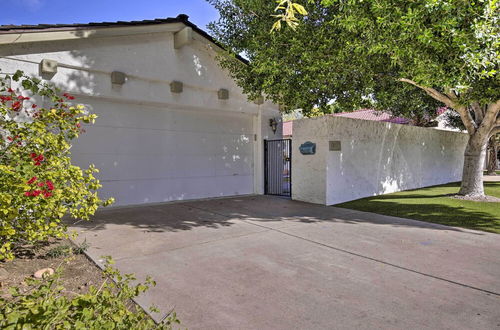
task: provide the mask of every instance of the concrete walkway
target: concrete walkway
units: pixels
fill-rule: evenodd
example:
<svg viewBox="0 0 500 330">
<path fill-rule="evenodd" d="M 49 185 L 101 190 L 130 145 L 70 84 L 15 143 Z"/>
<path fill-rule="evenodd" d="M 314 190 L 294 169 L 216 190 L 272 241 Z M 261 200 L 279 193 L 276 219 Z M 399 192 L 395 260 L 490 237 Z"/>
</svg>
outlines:
<svg viewBox="0 0 500 330">
<path fill-rule="evenodd" d="M 97 262 L 105 255 L 112 255 L 120 271 L 137 274 L 140 279 L 151 274 L 158 284 L 138 300 L 144 306 L 154 304 L 165 312 L 174 308 L 185 327 L 195 329 L 500 329 L 500 235 L 462 229 L 332 207 L 309 204 L 268 196 L 244 197 L 106 210 L 99 213 L 92 222 L 82 222 L 73 228 L 80 233 L 78 241 L 86 240 L 90 244 L 89 255 Z"/>
<path fill-rule="evenodd" d="M 500 175 L 484 175 L 483 178 L 484 182 L 500 182 Z"/>
</svg>

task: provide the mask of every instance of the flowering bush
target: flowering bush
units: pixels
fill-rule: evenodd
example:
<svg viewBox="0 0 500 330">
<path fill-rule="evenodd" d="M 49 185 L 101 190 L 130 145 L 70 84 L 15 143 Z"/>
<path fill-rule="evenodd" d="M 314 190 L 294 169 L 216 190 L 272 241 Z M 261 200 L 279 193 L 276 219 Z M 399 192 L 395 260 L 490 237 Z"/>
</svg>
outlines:
<svg viewBox="0 0 500 330">
<path fill-rule="evenodd" d="M 83 170 L 71 164 L 70 153 L 71 141 L 77 138 L 83 131 L 81 123 L 94 123 L 96 115 L 88 113 L 82 105 L 73 106 L 69 102 L 75 98 L 67 93 L 60 95 L 57 89 L 35 78 L 29 77 L 19 71 L 11 76 L 0 77 L 0 260 L 14 258 L 12 251 L 21 244 L 32 244 L 53 237 L 63 237 L 67 235 L 66 227 L 61 221 L 62 217 L 67 214 L 74 218 L 87 219 L 101 206 L 113 203 L 112 199 L 104 201 L 99 198 L 97 191 L 101 186 L 93 174 L 99 171 L 93 166 Z M 19 87 L 15 90 L 10 87 L 12 82 Z M 43 102 L 40 106 L 35 103 L 35 99 Z"/>
</svg>

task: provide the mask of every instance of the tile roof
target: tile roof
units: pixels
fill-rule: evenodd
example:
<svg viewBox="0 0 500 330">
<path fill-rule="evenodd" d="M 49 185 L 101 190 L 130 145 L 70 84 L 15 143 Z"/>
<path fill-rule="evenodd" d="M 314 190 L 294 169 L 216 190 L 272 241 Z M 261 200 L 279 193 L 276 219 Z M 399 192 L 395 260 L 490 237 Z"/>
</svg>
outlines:
<svg viewBox="0 0 500 330">
<path fill-rule="evenodd" d="M 349 112 L 344 112 L 340 113 L 330 114 L 332 116 L 344 117 L 349 118 L 374 121 L 387 122 L 399 124 L 403 124 L 407 125 L 411 123 L 408 119 L 400 117 L 392 117 L 390 114 L 374 110 L 375 109 L 362 109 L 357 111 Z M 283 122 L 283 136 L 293 136 L 293 120 Z"/>
<path fill-rule="evenodd" d="M 401 124 L 409 124 L 410 121 L 408 119 L 400 117 L 394 117 L 390 114 L 383 112 L 377 111 L 373 109 L 363 109 L 351 112 L 346 112 L 331 114 L 334 116 L 344 117 L 349 118 L 367 120 L 375 121 L 386 122 Z"/>
<path fill-rule="evenodd" d="M 282 132 L 283 136 L 292 136 L 293 125 L 293 121 L 291 120 L 289 121 L 287 121 L 283 122 Z"/>
<path fill-rule="evenodd" d="M 42 30 L 53 30 L 55 29 L 60 30 L 89 28 L 108 27 L 136 26 L 139 25 L 150 25 L 170 23 L 188 22 L 188 16 L 184 14 L 181 14 L 174 18 L 171 17 L 158 19 L 134 21 L 97 22 L 81 23 L 59 24 L 48 24 L 26 25 L 0 25 L 0 33 L 9 33 L 7 32 L 16 33 L 21 31 L 26 32 L 36 32 Z"/>
<path fill-rule="evenodd" d="M 46 32 L 55 31 L 76 30 L 101 28 L 116 27 L 139 26 L 153 25 L 175 23 L 182 23 L 192 28 L 196 32 L 211 42 L 224 49 L 226 48 L 205 31 L 193 23 L 189 21 L 189 16 L 185 14 L 180 14 L 176 17 L 160 18 L 156 19 L 135 21 L 98 22 L 62 24 L 48 24 L 26 25 L 0 25 L 0 34 L 24 33 L 29 32 Z M 248 64 L 248 60 L 247 60 L 236 53 L 236 57 L 244 63 Z"/>
</svg>

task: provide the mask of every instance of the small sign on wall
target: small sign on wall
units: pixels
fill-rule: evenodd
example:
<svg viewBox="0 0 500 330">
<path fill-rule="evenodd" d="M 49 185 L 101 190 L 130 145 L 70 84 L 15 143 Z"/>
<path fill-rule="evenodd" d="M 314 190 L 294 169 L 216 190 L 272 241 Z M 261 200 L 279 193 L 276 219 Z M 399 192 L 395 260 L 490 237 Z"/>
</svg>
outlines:
<svg viewBox="0 0 500 330">
<path fill-rule="evenodd" d="M 329 150 L 332 151 L 341 151 L 341 141 L 329 141 Z"/>
<path fill-rule="evenodd" d="M 300 145 L 299 150 L 301 154 L 306 155 L 310 155 L 315 154 L 316 148 L 316 144 L 309 141 L 306 142 Z"/>
</svg>

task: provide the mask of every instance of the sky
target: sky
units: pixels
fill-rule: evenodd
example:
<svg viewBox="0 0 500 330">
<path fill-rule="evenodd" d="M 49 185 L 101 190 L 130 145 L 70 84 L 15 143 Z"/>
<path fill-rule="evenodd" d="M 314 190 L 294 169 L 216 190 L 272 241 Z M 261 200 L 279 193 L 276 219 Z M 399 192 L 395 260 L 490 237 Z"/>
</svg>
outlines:
<svg viewBox="0 0 500 330">
<path fill-rule="evenodd" d="M 25 24 L 64 23 L 86 23 L 90 22 L 139 20 L 159 18 L 174 17 L 181 13 L 189 15 L 189 20 L 204 30 L 208 22 L 218 19 L 218 12 L 205 0 L 0 0 L 0 25 L 12 24 L 16 25 Z"/>
</svg>

